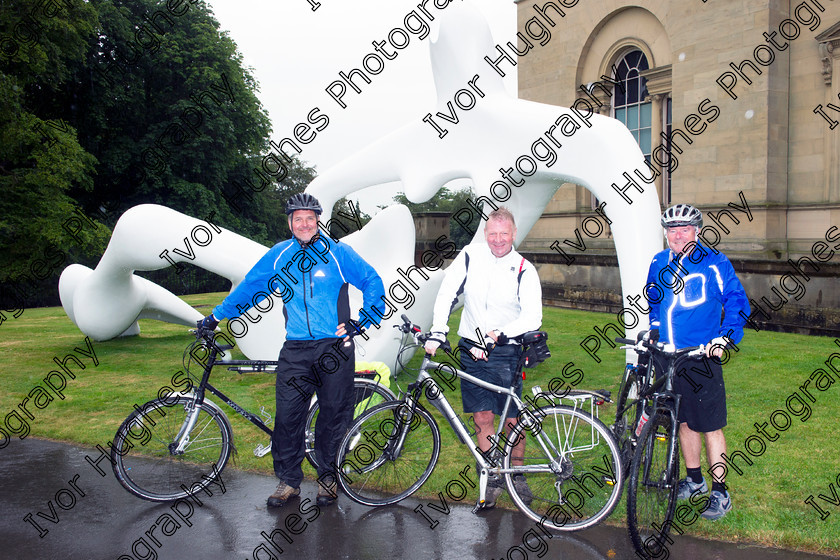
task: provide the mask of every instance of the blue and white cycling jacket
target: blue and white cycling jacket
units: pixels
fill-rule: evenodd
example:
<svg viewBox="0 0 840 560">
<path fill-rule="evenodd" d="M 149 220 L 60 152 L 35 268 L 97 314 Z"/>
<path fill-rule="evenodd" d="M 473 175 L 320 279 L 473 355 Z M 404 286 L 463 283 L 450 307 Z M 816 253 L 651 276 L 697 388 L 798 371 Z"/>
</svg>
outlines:
<svg viewBox="0 0 840 560">
<path fill-rule="evenodd" d="M 655 255 L 651 263 L 646 286 L 647 298 L 650 304 L 650 327 L 660 329 L 660 341 L 673 343 L 678 349 L 708 343 L 716 337 L 725 336 L 737 344 L 743 337 L 743 327 L 750 312 L 749 302 L 744 289 L 727 257 L 700 244 L 695 244 L 692 250 L 676 261 L 674 252 L 667 249 Z M 725 314 L 721 321 L 721 310 Z"/>
<path fill-rule="evenodd" d="M 385 295 L 383 283 L 377 272 L 348 245 L 320 234 L 305 250 L 296 238 L 277 243 L 257 262 L 242 281 L 212 313 L 218 319 L 239 317 L 252 305 L 254 295 L 260 292 L 267 294 L 274 290 L 274 298 L 283 292 L 287 340 L 317 340 L 335 337 L 337 326 L 351 318 L 348 293 L 350 283 L 363 292 L 364 308 L 378 310 L 380 316 L 384 310 L 383 299 Z M 361 321 L 363 327 L 370 327 L 370 320 Z"/>
</svg>

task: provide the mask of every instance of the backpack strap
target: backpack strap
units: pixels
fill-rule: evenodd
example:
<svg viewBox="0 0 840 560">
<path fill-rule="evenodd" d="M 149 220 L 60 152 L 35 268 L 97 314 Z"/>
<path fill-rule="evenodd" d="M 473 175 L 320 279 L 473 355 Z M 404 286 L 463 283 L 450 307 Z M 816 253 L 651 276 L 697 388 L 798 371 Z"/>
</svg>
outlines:
<svg viewBox="0 0 840 560">
<path fill-rule="evenodd" d="M 519 289 L 521 282 L 521 278 L 524 273 L 524 269 L 523 271 L 524 266 L 525 258 L 523 257 L 520 263 L 520 265 L 517 278 L 517 298 L 519 295 Z"/>
</svg>

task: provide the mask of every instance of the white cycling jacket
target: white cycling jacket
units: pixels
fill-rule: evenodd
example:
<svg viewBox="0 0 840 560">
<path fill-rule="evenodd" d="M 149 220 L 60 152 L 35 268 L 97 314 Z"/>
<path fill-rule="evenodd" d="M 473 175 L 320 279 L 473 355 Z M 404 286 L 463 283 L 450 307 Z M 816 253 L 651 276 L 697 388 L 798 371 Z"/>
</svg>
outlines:
<svg viewBox="0 0 840 560">
<path fill-rule="evenodd" d="M 509 337 L 517 336 L 526 332 L 539 329 L 542 319 L 541 287 L 536 269 L 515 250 L 500 258 L 494 257 L 486 243 L 473 243 L 464 248 L 447 269 L 434 308 L 432 331 L 448 333 L 447 321 L 460 293 L 464 294 L 464 307 L 458 331 L 459 336 L 475 340 L 477 327 L 482 335 L 476 342 L 483 340 L 484 334 L 492 330 L 497 330 Z"/>
</svg>

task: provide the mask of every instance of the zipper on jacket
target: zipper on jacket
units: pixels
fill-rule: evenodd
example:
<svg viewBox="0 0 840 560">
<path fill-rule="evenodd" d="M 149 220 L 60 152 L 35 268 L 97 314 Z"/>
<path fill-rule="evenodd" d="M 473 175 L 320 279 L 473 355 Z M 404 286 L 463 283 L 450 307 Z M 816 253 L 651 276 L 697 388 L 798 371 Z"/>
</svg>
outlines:
<svg viewBox="0 0 840 560">
<path fill-rule="evenodd" d="M 304 307 L 306 316 L 307 328 L 309 332 L 310 337 L 315 338 L 311 331 L 310 320 L 308 310 L 308 305 L 306 295 L 305 283 L 306 281 L 306 274 L 304 271 L 303 276 L 304 285 L 303 290 Z M 309 273 L 310 277 L 310 290 L 312 287 L 312 280 L 311 269 Z M 313 297 L 312 292 L 309 298 Z"/>
</svg>

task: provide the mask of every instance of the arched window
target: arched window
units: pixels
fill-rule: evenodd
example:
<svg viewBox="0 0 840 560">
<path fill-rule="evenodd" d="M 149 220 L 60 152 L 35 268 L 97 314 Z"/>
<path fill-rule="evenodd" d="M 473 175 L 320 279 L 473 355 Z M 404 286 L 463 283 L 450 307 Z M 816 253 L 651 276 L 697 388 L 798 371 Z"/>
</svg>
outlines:
<svg viewBox="0 0 840 560">
<path fill-rule="evenodd" d="M 647 161 L 650 162 L 652 146 L 651 131 L 652 108 L 650 102 L 645 100 L 648 96 L 645 77 L 640 76 L 640 72 L 649 69 L 648 60 L 640 50 L 633 50 L 624 55 L 615 65 L 616 71 L 615 79 L 619 83 L 613 89 L 612 109 L 614 118 L 624 123 L 633 135 L 640 147 Z"/>
</svg>

